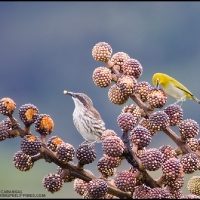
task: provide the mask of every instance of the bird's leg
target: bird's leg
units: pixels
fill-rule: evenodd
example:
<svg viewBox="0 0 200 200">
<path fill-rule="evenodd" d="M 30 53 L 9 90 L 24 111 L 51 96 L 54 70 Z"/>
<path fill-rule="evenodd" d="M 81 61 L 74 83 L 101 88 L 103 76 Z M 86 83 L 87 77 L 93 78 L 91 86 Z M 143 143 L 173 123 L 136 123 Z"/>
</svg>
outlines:
<svg viewBox="0 0 200 200">
<path fill-rule="evenodd" d="M 81 143 L 81 145 L 88 145 L 86 146 L 91 147 L 93 145 L 95 145 L 93 144 L 97 141 L 91 141 L 93 142 L 89 141 L 83 141 L 85 142 Z"/>
<path fill-rule="evenodd" d="M 171 105 L 175 105 L 181 101 L 181 105 L 179 106 L 182 106 L 183 102 L 183 100 L 181 99 L 179 100 L 178 100 L 173 104 Z"/>
<path fill-rule="evenodd" d="M 88 145 L 89 148 L 94 145 L 96 141 L 90 142 L 88 140 L 88 143 L 89 147 Z"/>
<path fill-rule="evenodd" d="M 85 141 L 80 144 L 82 145 L 88 145 L 88 141 L 86 139 Z"/>
</svg>

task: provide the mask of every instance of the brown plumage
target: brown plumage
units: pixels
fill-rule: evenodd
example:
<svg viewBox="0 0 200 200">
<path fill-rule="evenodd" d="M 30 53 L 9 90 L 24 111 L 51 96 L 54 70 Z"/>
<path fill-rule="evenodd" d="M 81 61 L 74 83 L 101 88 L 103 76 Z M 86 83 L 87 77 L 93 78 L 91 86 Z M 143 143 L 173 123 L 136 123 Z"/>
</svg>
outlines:
<svg viewBox="0 0 200 200">
<path fill-rule="evenodd" d="M 71 96 L 74 101 L 75 107 L 73 114 L 73 118 L 74 124 L 79 133 L 81 134 L 87 143 L 101 142 L 101 136 L 103 132 L 105 129 L 105 124 L 100 115 L 98 111 L 93 107 L 93 103 L 91 99 L 85 94 L 81 93 L 76 93 L 65 91 L 64 90 L 64 94 L 67 94 Z"/>
</svg>

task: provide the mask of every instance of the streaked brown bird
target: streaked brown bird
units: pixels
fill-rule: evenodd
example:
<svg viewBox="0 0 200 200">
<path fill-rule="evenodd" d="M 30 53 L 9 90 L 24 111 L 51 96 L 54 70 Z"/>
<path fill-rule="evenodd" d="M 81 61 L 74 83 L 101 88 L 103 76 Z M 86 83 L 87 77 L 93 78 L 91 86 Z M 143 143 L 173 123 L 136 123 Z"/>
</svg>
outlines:
<svg viewBox="0 0 200 200">
<path fill-rule="evenodd" d="M 64 90 L 63 94 L 67 94 L 71 96 L 74 101 L 75 107 L 73 114 L 73 121 L 76 128 L 85 140 L 82 144 L 93 144 L 96 142 L 101 142 L 101 136 L 103 132 L 106 128 L 105 129 L 105 124 L 100 115 L 98 111 L 93 107 L 93 103 L 91 99 L 85 94 L 81 93 L 75 93 Z"/>
</svg>

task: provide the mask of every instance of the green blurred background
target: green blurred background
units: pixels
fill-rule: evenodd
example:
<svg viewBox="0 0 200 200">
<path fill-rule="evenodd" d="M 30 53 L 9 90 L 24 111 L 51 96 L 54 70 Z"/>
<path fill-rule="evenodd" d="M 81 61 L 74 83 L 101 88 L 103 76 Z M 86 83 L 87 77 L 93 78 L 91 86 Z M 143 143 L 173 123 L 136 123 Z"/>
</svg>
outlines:
<svg viewBox="0 0 200 200">
<path fill-rule="evenodd" d="M 56 135 L 76 148 L 84 140 L 75 129 L 72 119 L 74 104 L 70 97 L 63 95 L 63 90 L 86 93 L 93 101 L 94 105 L 99 111 L 106 124 L 107 128 L 112 129 L 120 136 L 121 132 L 116 122 L 117 117 L 120 113 L 123 106 L 118 106 L 111 103 L 108 98 L 108 88 L 103 89 L 98 87 L 93 83 L 92 76 L 94 69 L 105 64 L 94 60 L 91 53 L 94 45 L 99 42 L 106 42 L 110 44 L 113 50 L 113 54 L 120 51 L 127 53 L 130 57 L 138 60 L 143 65 L 143 74 L 137 81 L 146 81 L 152 84 L 151 79 L 154 72 L 161 72 L 169 74 L 184 84 L 196 97 L 200 99 L 200 81 L 199 77 L 200 71 L 200 2 L 0 2 L 0 98 L 9 97 L 15 101 L 17 106 L 14 116 L 21 123 L 18 116 L 18 110 L 21 105 L 28 103 L 34 104 L 39 110 L 41 114 L 49 114 L 54 121 L 55 129 L 49 137 Z M 21 138 L 4 140 L 0 144 L 0 190 L 22 190 L 23 194 L 46 194 L 46 198 L 76 198 L 80 197 L 73 189 L 73 183 L 66 183 L 60 191 L 54 194 L 47 192 L 42 184 L 42 180 L 47 173 L 56 172 L 57 165 L 47 163 L 43 160 L 38 161 L 30 171 L 22 172 L 16 169 L 13 164 L 13 154 L 20 150 Z M 195 101 L 187 100 L 182 106 L 184 113 L 184 119 L 192 119 L 200 123 L 199 115 L 200 107 Z M 169 144 L 173 147 L 177 147 L 163 132 L 159 132 L 153 138 L 148 148 L 157 148 L 165 144 Z M 96 144 L 97 157 L 93 164 L 87 165 L 86 169 L 91 170 L 96 176 L 100 175 L 95 165 L 102 155 L 101 144 Z M 125 160 L 117 171 L 131 168 Z M 161 170 L 151 173 L 157 180 L 161 174 Z M 183 188 L 184 195 L 188 193 L 187 186 L 187 180 Z M 200 172 L 185 176 L 185 180 Z M 39 136 L 32 125 L 32 133 Z M 167 105 L 175 101 L 168 98 Z M 6 116 L 0 115 L 0 121 Z M 173 128 L 178 134 L 177 127 Z M 132 103 L 130 99 L 126 104 Z"/>
</svg>

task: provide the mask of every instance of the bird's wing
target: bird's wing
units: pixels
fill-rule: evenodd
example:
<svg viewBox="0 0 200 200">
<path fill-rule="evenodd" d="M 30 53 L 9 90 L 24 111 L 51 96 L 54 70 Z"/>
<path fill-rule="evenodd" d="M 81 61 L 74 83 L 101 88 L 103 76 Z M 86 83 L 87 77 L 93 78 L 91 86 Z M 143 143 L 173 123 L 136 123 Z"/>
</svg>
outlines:
<svg viewBox="0 0 200 200">
<path fill-rule="evenodd" d="M 177 86 L 176 87 L 185 92 L 190 96 L 191 96 L 192 99 L 194 95 L 185 87 L 182 85 L 182 88 L 181 88 Z"/>
</svg>

